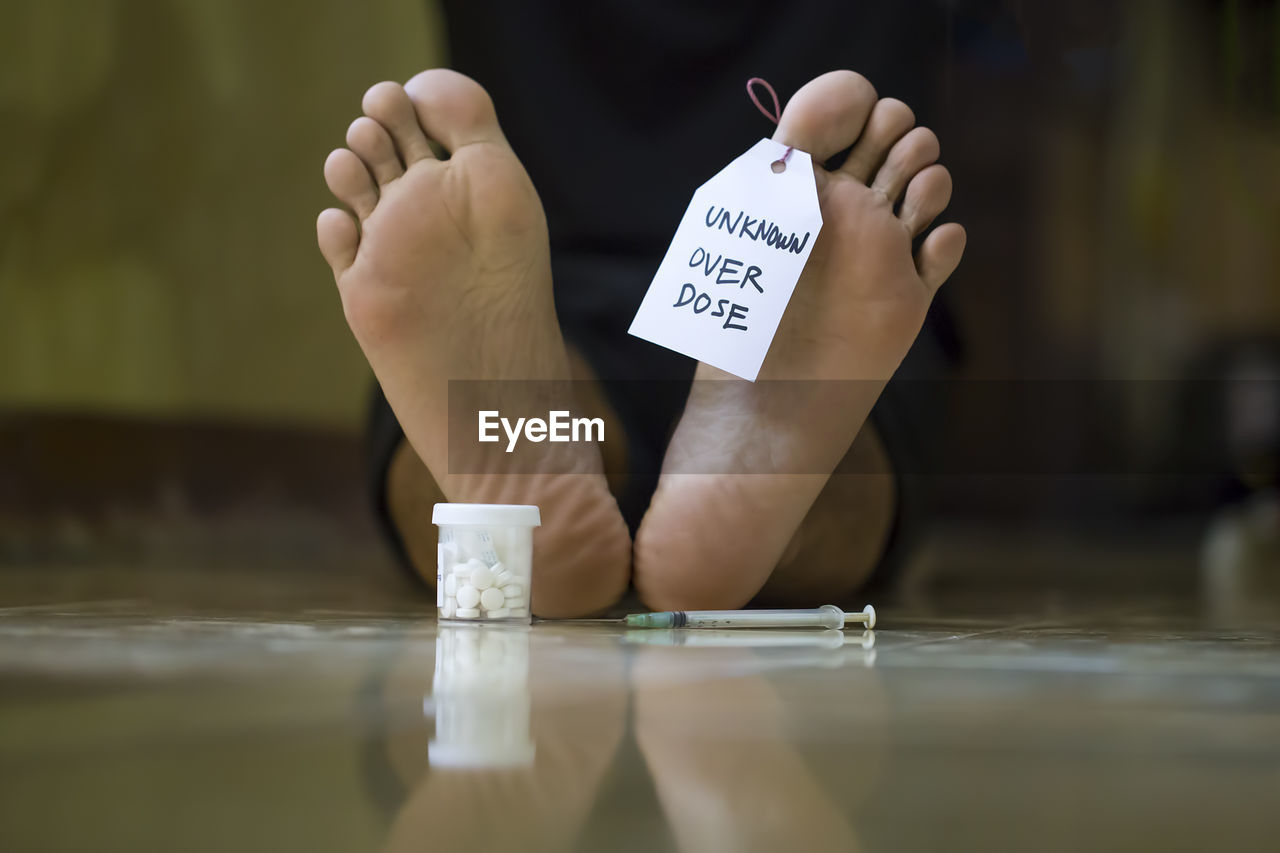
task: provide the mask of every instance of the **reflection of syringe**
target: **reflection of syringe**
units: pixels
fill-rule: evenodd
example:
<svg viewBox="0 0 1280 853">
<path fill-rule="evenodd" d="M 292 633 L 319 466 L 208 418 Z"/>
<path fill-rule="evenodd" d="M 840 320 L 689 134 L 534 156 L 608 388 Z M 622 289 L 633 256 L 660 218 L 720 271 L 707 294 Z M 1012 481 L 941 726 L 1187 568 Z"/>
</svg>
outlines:
<svg viewBox="0 0 1280 853">
<path fill-rule="evenodd" d="M 628 615 L 625 619 L 626 626 L 636 628 L 782 628 L 815 627 L 843 630 L 847 623 L 854 623 L 871 630 L 877 624 L 874 607 L 868 605 L 859 613 L 847 613 L 832 604 L 814 609 L 699 611 L 671 611 Z"/>
<path fill-rule="evenodd" d="M 629 630 L 621 637 L 624 643 L 665 646 L 684 646 L 710 648 L 797 648 L 839 649 L 848 644 L 859 644 L 864 650 L 874 647 L 874 631 L 864 631 L 861 637 L 854 637 L 837 630 L 789 630 L 783 629 L 761 630 L 746 629 L 726 630 L 705 629 L 689 632 L 674 630 Z"/>
</svg>

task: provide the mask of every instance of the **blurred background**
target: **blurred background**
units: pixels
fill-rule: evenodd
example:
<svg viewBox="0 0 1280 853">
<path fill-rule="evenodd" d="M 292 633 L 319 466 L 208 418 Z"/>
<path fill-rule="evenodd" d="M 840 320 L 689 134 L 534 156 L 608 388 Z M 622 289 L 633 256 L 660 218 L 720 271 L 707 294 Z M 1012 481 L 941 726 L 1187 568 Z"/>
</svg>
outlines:
<svg viewBox="0 0 1280 853">
<path fill-rule="evenodd" d="M 371 377 L 345 326 L 329 272 L 314 246 L 314 217 L 329 201 L 320 170 L 372 83 L 449 62 L 442 10 L 419 0 L 252 2 L 245 0 L 10 0 L 0 33 L 0 415 L 0 563 L 19 570 L 69 564 L 155 568 L 147 582 L 163 590 L 178 567 L 305 566 L 308 591 L 355 577 L 387 590 L 402 583 L 369 524 L 360 444 Z M 914 560 L 920 584 L 958 583 L 983 572 L 1004 582 L 1056 586 L 1084 579 L 1181 589 L 1274 590 L 1280 508 L 1273 497 L 1280 440 L 1280 4 L 1239 0 L 1044 3 L 937 1 L 947 32 L 941 72 L 917 83 L 932 93 L 932 116 L 957 189 L 949 215 L 969 227 L 969 253 L 946 290 L 959 360 L 951 408 L 937 420 L 939 459 L 968 460 L 915 471 L 939 518 Z"/>
<path fill-rule="evenodd" d="M 160 584 L 174 561 L 225 564 L 246 557 L 296 563 L 303 557 L 343 563 L 347 571 L 386 562 L 368 523 L 360 446 L 370 374 L 343 320 L 331 274 L 315 249 L 315 214 L 331 201 L 320 171 L 327 153 L 339 144 L 367 86 L 380 79 L 401 79 L 443 61 L 437 12 L 417 0 L 267 4 L 213 0 L 154 0 L 21 2 L 6 4 L 0 34 L 0 121 L 6 129 L 0 181 L 0 561 L 16 564 L 122 561 L 155 565 Z"/>
</svg>

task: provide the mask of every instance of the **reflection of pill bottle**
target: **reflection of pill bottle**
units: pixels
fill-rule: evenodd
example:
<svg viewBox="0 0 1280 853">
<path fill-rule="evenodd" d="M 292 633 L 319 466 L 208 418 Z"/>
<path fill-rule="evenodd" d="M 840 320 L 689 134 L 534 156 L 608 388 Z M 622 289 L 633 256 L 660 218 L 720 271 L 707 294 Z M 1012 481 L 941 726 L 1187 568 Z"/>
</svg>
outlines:
<svg viewBox="0 0 1280 853">
<path fill-rule="evenodd" d="M 485 768 L 531 766 L 535 749 L 530 733 L 531 700 L 528 683 L 529 659 L 529 630 L 518 626 L 441 626 L 437 640 L 433 695 L 435 714 L 435 736 L 428 746 L 430 765 L 442 768 Z"/>
<path fill-rule="evenodd" d="M 438 617 L 443 620 L 529 623 L 532 570 L 532 531 L 541 523 L 537 506 L 516 505 L 441 503 L 434 506 L 433 521 L 439 528 L 437 587 Z"/>
</svg>

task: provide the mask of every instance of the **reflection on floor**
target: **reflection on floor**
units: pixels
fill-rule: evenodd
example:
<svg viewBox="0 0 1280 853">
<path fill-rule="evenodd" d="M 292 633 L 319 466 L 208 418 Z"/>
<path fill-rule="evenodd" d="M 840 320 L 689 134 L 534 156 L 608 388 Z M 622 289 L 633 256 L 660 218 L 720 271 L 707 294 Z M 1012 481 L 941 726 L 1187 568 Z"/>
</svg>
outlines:
<svg viewBox="0 0 1280 853">
<path fill-rule="evenodd" d="M 160 605 L 131 599 L 56 600 L 0 610 L 0 850 L 819 850 L 1265 850 L 1280 834 L 1280 632 L 1271 621 L 1216 628 L 1195 609 L 1177 601 L 1067 605 L 1049 600 L 931 600 L 928 605 L 877 602 L 882 626 L 874 635 L 830 632 L 629 632 L 616 626 L 545 623 L 526 629 L 442 627 L 419 615 L 421 600 L 258 611 L 220 601 Z"/>
</svg>

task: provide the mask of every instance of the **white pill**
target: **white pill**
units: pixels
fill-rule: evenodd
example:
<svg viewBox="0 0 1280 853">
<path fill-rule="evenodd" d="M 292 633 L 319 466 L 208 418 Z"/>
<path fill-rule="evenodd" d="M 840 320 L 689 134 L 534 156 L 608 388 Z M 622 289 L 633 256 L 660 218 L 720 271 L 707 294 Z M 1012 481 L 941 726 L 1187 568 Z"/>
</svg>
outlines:
<svg viewBox="0 0 1280 853">
<path fill-rule="evenodd" d="M 489 587 L 480 594 L 480 601 L 481 605 L 485 610 L 490 611 L 498 609 L 503 607 L 505 603 L 505 597 L 502 591 L 493 587 Z"/>
<path fill-rule="evenodd" d="M 444 581 L 444 592 L 446 596 L 455 596 L 457 591 L 457 579 L 455 575 L 449 574 Z"/>
<path fill-rule="evenodd" d="M 478 609 L 468 608 L 459 608 L 455 613 L 456 618 L 467 619 L 474 619 L 480 617 L 480 612 Z"/>
<path fill-rule="evenodd" d="M 455 615 L 456 607 L 455 602 L 451 599 L 446 599 L 441 610 L 442 615 L 446 618 L 450 618 Z"/>
<path fill-rule="evenodd" d="M 468 584 L 459 587 L 456 594 L 457 604 L 460 609 L 473 609 L 479 604 L 481 597 L 480 593 L 475 587 Z"/>
<path fill-rule="evenodd" d="M 471 583 L 476 589 L 481 590 L 487 589 L 493 586 L 493 575 L 491 570 L 482 565 L 471 572 Z"/>
<path fill-rule="evenodd" d="M 500 588 L 505 597 L 509 599 L 522 597 L 524 592 L 522 586 L 513 582 Z"/>
<path fill-rule="evenodd" d="M 488 618 L 495 619 L 508 618 L 510 611 L 504 608 L 498 608 L 487 612 Z"/>
<path fill-rule="evenodd" d="M 460 578 L 464 579 L 469 577 L 473 569 L 472 565 L 469 563 L 459 563 L 454 565 L 452 570 L 452 574 Z"/>
<path fill-rule="evenodd" d="M 524 617 L 528 616 L 529 612 L 527 608 L 522 607 L 520 608 L 509 608 L 508 612 L 510 617 Z"/>
</svg>

